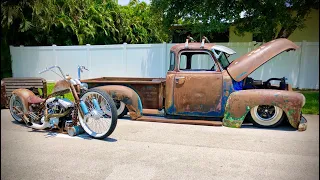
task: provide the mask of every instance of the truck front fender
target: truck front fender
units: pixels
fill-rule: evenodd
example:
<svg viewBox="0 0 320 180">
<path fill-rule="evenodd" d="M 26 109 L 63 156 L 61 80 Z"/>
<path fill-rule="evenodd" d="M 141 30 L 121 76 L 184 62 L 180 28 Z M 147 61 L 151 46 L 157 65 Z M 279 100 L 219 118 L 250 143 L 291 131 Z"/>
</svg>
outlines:
<svg viewBox="0 0 320 180">
<path fill-rule="evenodd" d="M 282 109 L 285 113 L 287 117 L 289 122 L 294 128 L 298 128 L 301 118 L 301 110 L 305 103 L 305 97 L 301 94 L 296 92 L 290 91 L 279 90 L 263 89 L 255 89 L 251 90 L 244 90 L 231 93 L 227 101 L 225 112 L 223 120 L 223 125 L 230 127 L 241 127 L 243 121 L 250 110 L 252 108 L 258 105 L 270 105 L 277 106 Z"/>
<path fill-rule="evenodd" d="M 140 98 L 138 94 L 132 89 L 128 87 L 119 85 L 105 85 L 107 86 L 102 86 L 96 87 L 96 88 L 104 91 L 110 95 L 114 100 L 118 100 L 121 101 L 126 104 L 127 109 L 128 108 L 130 116 L 130 118 L 134 120 L 142 116 L 142 103 Z"/>
</svg>

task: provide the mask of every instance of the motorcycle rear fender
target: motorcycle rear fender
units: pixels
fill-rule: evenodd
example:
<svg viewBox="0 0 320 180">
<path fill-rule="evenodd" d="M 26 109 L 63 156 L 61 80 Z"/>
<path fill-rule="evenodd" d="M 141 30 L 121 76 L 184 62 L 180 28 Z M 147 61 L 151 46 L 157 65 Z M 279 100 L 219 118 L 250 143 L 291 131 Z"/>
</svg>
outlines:
<svg viewBox="0 0 320 180">
<path fill-rule="evenodd" d="M 294 128 L 298 128 L 301 120 L 301 110 L 305 103 L 305 97 L 301 94 L 296 92 L 290 91 L 279 90 L 263 89 L 253 89 L 251 90 L 244 90 L 231 93 L 227 101 L 223 122 L 223 126 L 234 127 L 241 127 L 243 121 L 250 110 L 252 108 L 259 105 L 270 105 L 277 106 L 282 109 L 285 113 L 287 117 L 289 122 Z"/>
<path fill-rule="evenodd" d="M 28 98 L 32 96 L 36 96 L 33 92 L 27 89 L 17 89 L 15 90 L 11 93 L 17 96 L 21 99 L 23 105 L 23 109 L 24 113 L 28 112 L 30 110 L 28 109 L 29 105 Z"/>
</svg>

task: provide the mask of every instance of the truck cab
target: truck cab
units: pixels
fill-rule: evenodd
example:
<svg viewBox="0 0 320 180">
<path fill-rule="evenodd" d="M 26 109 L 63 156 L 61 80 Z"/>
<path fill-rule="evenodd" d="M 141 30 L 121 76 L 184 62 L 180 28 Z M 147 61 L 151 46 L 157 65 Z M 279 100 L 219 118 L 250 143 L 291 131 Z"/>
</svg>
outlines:
<svg viewBox="0 0 320 180">
<path fill-rule="evenodd" d="M 165 107 L 166 113 L 171 115 L 190 116 L 215 117 L 223 117 L 224 112 L 223 103 L 223 86 L 224 78 L 223 73 L 225 73 L 223 68 L 216 57 L 217 53 L 211 49 L 215 44 L 208 43 L 201 47 L 201 43 L 188 43 L 187 46 L 183 44 L 177 45 L 170 50 L 170 66 L 166 78 L 166 92 Z M 223 51 L 220 57 L 226 57 Z"/>
</svg>

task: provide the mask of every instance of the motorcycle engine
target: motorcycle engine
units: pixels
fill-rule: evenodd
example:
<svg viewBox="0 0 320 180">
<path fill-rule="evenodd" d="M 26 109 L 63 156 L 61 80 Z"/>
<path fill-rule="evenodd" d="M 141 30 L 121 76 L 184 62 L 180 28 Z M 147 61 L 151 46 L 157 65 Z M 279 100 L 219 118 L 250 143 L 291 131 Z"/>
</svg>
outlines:
<svg viewBox="0 0 320 180">
<path fill-rule="evenodd" d="M 54 97 L 52 98 L 47 99 L 46 104 L 46 106 L 48 110 L 48 114 L 59 114 L 63 113 L 69 108 L 74 106 L 74 104 L 70 101 L 71 100 Z M 61 118 L 54 117 L 50 118 L 50 123 L 52 127 L 57 126 L 61 127 L 60 128 L 64 126 L 66 120 L 71 119 L 70 114 L 69 114 L 64 117 L 59 117 Z"/>
</svg>

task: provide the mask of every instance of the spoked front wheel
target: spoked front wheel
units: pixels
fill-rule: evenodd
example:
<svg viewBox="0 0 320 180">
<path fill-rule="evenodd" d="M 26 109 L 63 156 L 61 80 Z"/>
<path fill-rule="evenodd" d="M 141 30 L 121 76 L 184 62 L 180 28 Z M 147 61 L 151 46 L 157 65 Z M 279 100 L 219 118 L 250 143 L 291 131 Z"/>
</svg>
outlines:
<svg viewBox="0 0 320 180">
<path fill-rule="evenodd" d="M 85 131 L 87 133 L 94 138 L 99 139 L 103 139 L 111 135 L 115 128 L 117 123 L 117 109 L 113 100 L 107 93 L 101 90 L 97 89 L 90 89 L 81 96 L 80 101 L 80 108 L 84 115 L 83 118 L 79 111 L 79 121 L 81 125 Z"/>
</svg>

